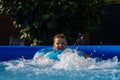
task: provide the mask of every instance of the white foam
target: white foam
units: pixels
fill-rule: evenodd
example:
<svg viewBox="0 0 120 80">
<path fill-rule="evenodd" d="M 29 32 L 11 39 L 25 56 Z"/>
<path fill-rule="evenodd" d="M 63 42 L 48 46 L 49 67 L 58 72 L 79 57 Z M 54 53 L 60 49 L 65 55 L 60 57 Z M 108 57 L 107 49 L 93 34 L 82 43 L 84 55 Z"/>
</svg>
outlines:
<svg viewBox="0 0 120 80">
<path fill-rule="evenodd" d="M 85 59 L 83 56 L 79 56 L 78 53 L 78 51 L 76 50 L 70 49 L 66 49 L 62 54 L 58 56 L 60 60 L 59 61 L 55 61 L 51 59 L 45 58 L 41 60 L 37 61 L 29 60 L 22 59 L 18 60 L 13 60 L 4 62 L 4 66 L 5 65 L 7 70 L 15 69 L 26 68 L 29 66 L 39 69 L 37 68 L 45 68 L 43 69 L 47 68 L 58 69 L 63 69 L 68 70 L 73 69 L 77 70 L 84 69 L 94 69 L 98 68 L 96 69 L 100 68 L 98 69 L 103 68 L 109 68 L 117 66 L 118 62 L 118 58 L 116 56 L 112 59 L 104 60 L 100 61 L 96 61 L 96 58 L 92 59 L 94 58 L 89 58 Z"/>
</svg>

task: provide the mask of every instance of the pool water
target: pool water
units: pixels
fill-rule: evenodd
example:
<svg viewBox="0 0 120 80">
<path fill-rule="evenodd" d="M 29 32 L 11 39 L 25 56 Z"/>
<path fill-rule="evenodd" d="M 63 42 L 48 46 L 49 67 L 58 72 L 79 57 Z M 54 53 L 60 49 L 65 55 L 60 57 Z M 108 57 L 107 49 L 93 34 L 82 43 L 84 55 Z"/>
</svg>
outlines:
<svg viewBox="0 0 120 80">
<path fill-rule="evenodd" d="M 120 64 L 116 56 L 111 59 L 106 60 L 102 60 L 95 58 L 89 58 L 85 59 L 84 57 L 81 57 L 76 54 L 78 53 L 74 51 L 68 51 L 64 53 L 60 55 L 59 54 L 60 61 L 55 61 L 47 59 L 46 58 L 38 61 L 33 61 L 32 59 L 26 60 L 24 58 L 16 60 L 12 60 L 8 61 L 0 62 L 0 80 L 119 80 L 120 78 Z"/>
</svg>

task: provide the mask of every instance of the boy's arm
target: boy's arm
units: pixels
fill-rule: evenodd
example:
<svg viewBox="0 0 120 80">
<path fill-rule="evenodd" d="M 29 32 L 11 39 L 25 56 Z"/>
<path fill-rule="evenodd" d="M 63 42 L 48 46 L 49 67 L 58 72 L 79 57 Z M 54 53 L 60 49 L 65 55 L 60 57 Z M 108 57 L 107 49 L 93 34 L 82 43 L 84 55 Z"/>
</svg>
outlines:
<svg viewBox="0 0 120 80">
<path fill-rule="evenodd" d="M 83 56 L 86 58 L 84 59 L 91 57 L 89 55 L 82 51 L 77 51 L 79 52 L 78 55 Z"/>
<path fill-rule="evenodd" d="M 33 60 L 37 60 L 41 58 L 42 56 L 43 58 L 46 52 L 46 50 L 44 49 L 40 49 L 42 50 L 37 51 L 34 56 L 33 59 Z"/>
</svg>

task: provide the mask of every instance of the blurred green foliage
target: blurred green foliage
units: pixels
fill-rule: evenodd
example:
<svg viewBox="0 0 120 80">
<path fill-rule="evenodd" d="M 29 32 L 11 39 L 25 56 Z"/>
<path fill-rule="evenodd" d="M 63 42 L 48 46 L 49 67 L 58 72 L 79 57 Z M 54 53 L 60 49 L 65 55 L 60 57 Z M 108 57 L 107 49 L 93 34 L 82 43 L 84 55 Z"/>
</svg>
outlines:
<svg viewBox="0 0 120 80">
<path fill-rule="evenodd" d="M 45 45 L 52 44 L 52 39 L 55 34 L 60 33 L 64 33 L 68 38 L 69 45 L 70 44 L 74 44 L 75 41 L 78 36 L 79 33 L 83 33 L 86 32 L 91 33 L 94 31 L 98 31 L 99 29 L 99 27 L 100 21 L 105 12 L 104 10 L 106 5 L 107 5 L 111 2 L 113 2 L 110 0 L 0 0 L 0 15 L 8 15 L 14 18 L 16 27 L 21 27 L 21 38 L 29 39 L 27 40 L 31 41 L 32 46 L 33 45 Z M 113 1 L 114 3 L 119 3 L 119 0 L 118 1 L 116 0 L 116 2 Z"/>
</svg>

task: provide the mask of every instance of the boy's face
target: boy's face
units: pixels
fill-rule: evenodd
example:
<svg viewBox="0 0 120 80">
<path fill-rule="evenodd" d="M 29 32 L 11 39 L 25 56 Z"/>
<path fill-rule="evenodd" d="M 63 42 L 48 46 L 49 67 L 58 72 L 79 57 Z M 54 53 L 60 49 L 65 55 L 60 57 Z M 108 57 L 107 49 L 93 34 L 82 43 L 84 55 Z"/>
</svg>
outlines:
<svg viewBox="0 0 120 80">
<path fill-rule="evenodd" d="M 56 50 L 63 50 L 67 47 L 67 43 L 66 39 L 62 38 L 55 38 L 53 45 Z"/>
</svg>

